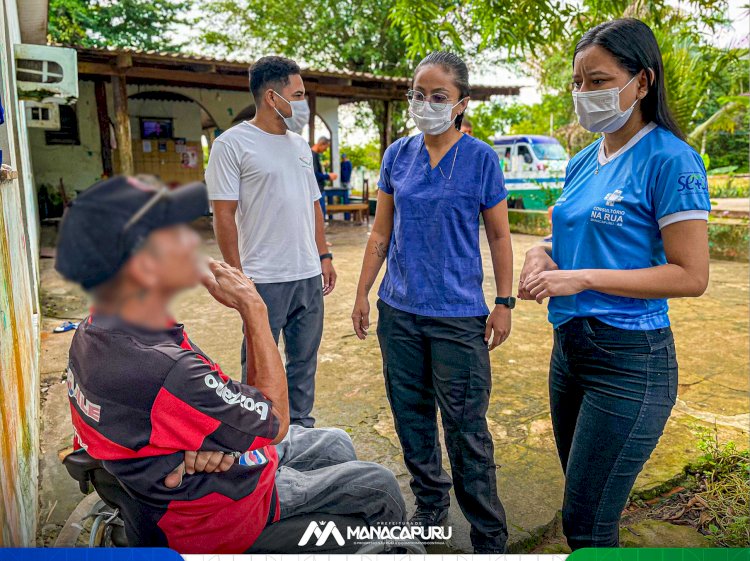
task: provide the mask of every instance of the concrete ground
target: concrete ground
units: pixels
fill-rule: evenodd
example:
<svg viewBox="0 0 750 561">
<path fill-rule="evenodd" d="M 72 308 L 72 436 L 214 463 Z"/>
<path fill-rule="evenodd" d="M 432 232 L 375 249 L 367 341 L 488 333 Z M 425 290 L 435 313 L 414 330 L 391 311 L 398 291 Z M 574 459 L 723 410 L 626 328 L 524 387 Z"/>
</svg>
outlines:
<svg viewBox="0 0 750 561">
<path fill-rule="evenodd" d="M 678 474 L 685 465 L 699 456 L 691 426 L 716 424 L 723 439 L 733 439 L 745 448 L 748 436 L 748 264 L 713 261 L 710 287 L 703 298 L 672 301 L 672 317 L 680 365 L 679 400 L 660 443 L 637 482 L 638 491 L 652 488 Z M 522 301 L 514 313 L 513 333 L 507 343 L 492 353 L 493 389 L 488 418 L 495 445 L 499 491 L 507 511 L 513 551 L 530 550 L 543 527 L 551 522 L 562 503 L 563 478 L 554 445 L 548 407 L 547 372 L 552 330 L 546 320 L 546 307 Z M 353 334 L 350 317 L 361 259 L 368 232 L 366 227 L 335 223 L 328 230 L 339 278 L 335 292 L 326 299 L 325 331 L 320 352 L 315 412 L 318 426 L 339 426 L 350 432 L 360 458 L 381 463 L 395 472 L 411 509 L 413 501 L 383 386 L 379 349 L 374 335 L 377 312 L 372 298 L 371 336 L 362 343 Z M 63 318 L 79 318 L 86 314 L 86 301 L 81 292 L 62 281 L 52 269 L 51 260 L 43 260 L 42 274 L 45 310 L 42 358 L 43 386 L 43 424 L 40 543 L 50 541 L 82 495 L 59 463 L 58 452 L 69 445 L 71 436 L 63 377 L 71 334 L 54 335 L 49 332 Z M 238 315 L 214 302 L 204 289 L 196 289 L 179 297 L 174 315 L 186 324 L 189 335 L 229 373 L 238 373 L 241 329 Z M 449 521 L 453 526 L 452 551 L 470 552 L 468 527 L 454 499 Z M 531 236 L 513 235 L 516 277 L 522 265 L 524 251 L 539 240 Z M 488 250 L 484 243 L 485 291 L 488 296 L 495 292 Z M 206 231 L 207 253 L 218 258 L 219 250 Z"/>
</svg>

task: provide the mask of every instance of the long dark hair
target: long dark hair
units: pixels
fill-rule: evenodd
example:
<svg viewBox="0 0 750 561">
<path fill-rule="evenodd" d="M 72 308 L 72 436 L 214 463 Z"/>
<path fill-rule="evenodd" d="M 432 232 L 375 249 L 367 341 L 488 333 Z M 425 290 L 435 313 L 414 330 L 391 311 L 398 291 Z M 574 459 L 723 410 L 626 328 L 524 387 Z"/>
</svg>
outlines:
<svg viewBox="0 0 750 561">
<path fill-rule="evenodd" d="M 597 45 L 605 49 L 615 57 L 619 63 L 633 76 L 644 69 L 649 81 L 648 93 L 641 101 L 641 111 L 647 123 L 652 121 L 670 131 L 679 138 L 684 140 L 684 135 L 674 118 L 667 102 L 662 56 L 654 34 L 648 25 L 635 18 L 621 18 L 598 25 L 586 32 L 576 45 L 574 57 L 589 46 Z"/>
<path fill-rule="evenodd" d="M 452 76 L 454 84 L 459 90 L 460 100 L 470 96 L 469 74 L 467 66 L 462 59 L 453 53 L 445 51 L 436 51 L 427 55 L 417 66 L 415 70 L 415 76 L 423 66 L 436 65 L 441 67 Z M 461 124 L 464 116 L 463 112 L 456 116 L 454 123 L 456 129 L 460 129 Z"/>
</svg>

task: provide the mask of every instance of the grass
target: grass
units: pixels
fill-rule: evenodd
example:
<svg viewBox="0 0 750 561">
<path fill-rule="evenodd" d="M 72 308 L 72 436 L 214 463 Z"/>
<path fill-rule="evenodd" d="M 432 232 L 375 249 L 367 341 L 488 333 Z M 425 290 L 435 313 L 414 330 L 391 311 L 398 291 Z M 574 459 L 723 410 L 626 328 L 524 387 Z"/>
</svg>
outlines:
<svg viewBox="0 0 750 561">
<path fill-rule="evenodd" d="M 747 450 L 739 451 L 734 442 L 720 443 L 717 430 L 701 427 L 696 429 L 699 439 L 698 447 L 703 453 L 695 473 L 702 482 L 701 489 L 687 504 L 700 510 L 697 527 L 705 533 L 714 546 L 723 547 L 750 547 L 750 455 Z"/>
</svg>

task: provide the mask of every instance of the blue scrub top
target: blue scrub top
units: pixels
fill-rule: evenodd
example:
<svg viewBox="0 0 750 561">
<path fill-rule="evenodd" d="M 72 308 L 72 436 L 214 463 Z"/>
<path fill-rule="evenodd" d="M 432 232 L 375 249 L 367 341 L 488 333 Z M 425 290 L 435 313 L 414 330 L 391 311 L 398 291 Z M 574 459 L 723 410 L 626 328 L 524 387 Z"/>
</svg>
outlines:
<svg viewBox="0 0 750 561">
<path fill-rule="evenodd" d="M 378 294 L 386 304 L 403 311 L 429 317 L 473 317 L 489 314 L 482 289 L 483 273 L 479 244 L 480 212 L 499 204 L 507 195 L 498 157 L 490 146 L 468 135 L 462 136 L 435 168 L 431 169 L 423 135 L 398 139 L 385 151 L 378 186 L 380 190 L 394 197 L 394 224 L 388 251 L 386 273 Z"/>
<path fill-rule="evenodd" d="M 579 153 L 569 162 L 563 191 L 553 210 L 553 259 L 561 270 L 598 269 L 631 270 L 667 264 L 661 233 L 662 228 L 681 220 L 707 220 L 710 206 L 706 173 L 702 159 L 690 146 L 665 129 L 652 123 L 643 128 L 620 150 L 606 159 L 599 139 Z M 593 291 L 585 291 L 576 295 L 550 298 L 549 319 L 555 328 L 576 317 L 594 317 L 614 327 L 633 330 L 650 330 L 669 326 L 667 299 L 626 298 Z"/>
</svg>

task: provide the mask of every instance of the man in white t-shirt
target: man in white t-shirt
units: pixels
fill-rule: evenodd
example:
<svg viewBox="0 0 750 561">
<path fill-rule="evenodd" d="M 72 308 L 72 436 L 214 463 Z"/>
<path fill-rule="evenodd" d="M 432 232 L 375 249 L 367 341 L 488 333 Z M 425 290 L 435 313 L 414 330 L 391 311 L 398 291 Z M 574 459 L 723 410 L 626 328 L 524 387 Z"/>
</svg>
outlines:
<svg viewBox="0 0 750 561">
<path fill-rule="evenodd" d="M 309 112 L 299 66 L 292 60 L 274 56 L 260 58 L 250 69 L 250 89 L 255 101 L 256 115 L 252 120 L 239 123 L 219 136 L 213 144 L 205 176 L 214 214 L 214 230 L 224 260 L 254 280 L 257 290 L 267 305 L 272 333 L 278 344 L 280 333 L 284 333 L 291 423 L 309 427 L 314 426 L 313 407 L 317 354 L 323 330 L 323 296 L 334 290 L 336 275 L 326 244 L 320 194 L 313 170 L 311 150 L 307 143 L 298 133 L 309 120 Z M 244 340 L 241 353 L 244 373 L 247 358 Z"/>
</svg>

